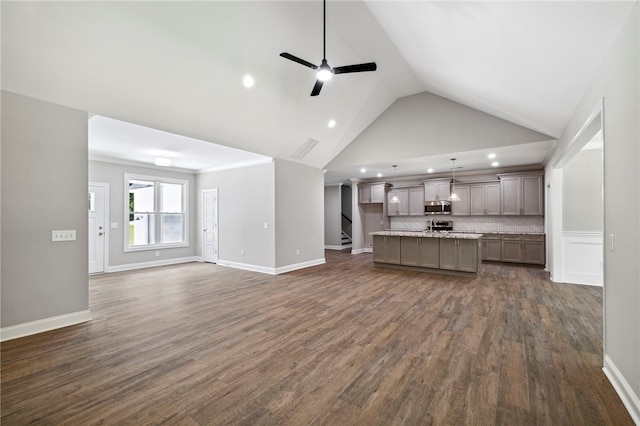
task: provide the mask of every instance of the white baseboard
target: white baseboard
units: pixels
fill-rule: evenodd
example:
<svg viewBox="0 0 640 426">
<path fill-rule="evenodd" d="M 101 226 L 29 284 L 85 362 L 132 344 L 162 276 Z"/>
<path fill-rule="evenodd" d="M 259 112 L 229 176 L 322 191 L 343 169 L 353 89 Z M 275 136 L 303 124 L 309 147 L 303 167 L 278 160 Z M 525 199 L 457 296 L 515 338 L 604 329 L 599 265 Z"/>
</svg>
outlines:
<svg viewBox="0 0 640 426">
<path fill-rule="evenodd" d="M 611 383 L 624 404 L 636 425 L 640 425 L 640 400 L 619 370 L 618 369 L 608 355 L 605 354 L 603 371 Z"/>
<path fill-rule="evenodd" d="M 326 262 L 325 258 L 322 258 L 309 261 L 299 263 L 276 268 L 276 274 L 280 274 L 296 270 L 318 265 L 325 264 Z"/>
<path fill-rule="evenodd" d="M 194 256 L 189 257 L 177 258 L 167 259 L 137 263 L 126 264 L 120 265 L 110 266 L 106 272 L 112 273 L 113 272 L 118 272 L 139 269 L 161 266 L 164 266 L 192 262 L 201 261 L 201 258 Z"/>
<path fill-rule="evenodd" d="M 27 336 L 48 331 L 73 325 L 89 321 L 92 319 L 90 310 L 85 310 L 38 320 L 6 327 L 0 329 L 0 342 Z"/>
<path fill-rule="evenodd" d="M 349 245 L 342 246 L 344 245 L 325 245 L 324 248 L 330 250 L 343 250 L 352 246 L 349 243 Z"/>
<path fill-rule="evenodd" d="M 353 249 L 352 247 L 351 254 L 360 254 L 370 252 L 372 253 L 373 249 L 371 248 L 367 248 Z"/>
<path fill-rule="evenodd" d="M 318 265 L 323 264 L 326 262 L 324 258 L 308 261 L 276 268 L 267 267 L 224 260 L 218 260 L 217 265 L 225 266 L 255 272 L 263 273 L 272 275 L 276 275 L 296 270 Z"/>
</svg>

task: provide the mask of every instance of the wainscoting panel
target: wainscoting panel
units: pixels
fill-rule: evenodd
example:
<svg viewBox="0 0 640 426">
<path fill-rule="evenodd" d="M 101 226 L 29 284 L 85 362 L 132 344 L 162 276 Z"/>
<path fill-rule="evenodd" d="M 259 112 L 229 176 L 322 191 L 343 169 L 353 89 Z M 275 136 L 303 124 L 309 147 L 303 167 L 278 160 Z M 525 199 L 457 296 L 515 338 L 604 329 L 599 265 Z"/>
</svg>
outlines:
<svg viewBox="0 0 640 426">
<path fill-rule="evenodd" d="M 565 231 L 563 234 L 564 282 L 570 283 L 603 286 L 603 234 L 595 232 L 571 232 Z"/>
</svg>

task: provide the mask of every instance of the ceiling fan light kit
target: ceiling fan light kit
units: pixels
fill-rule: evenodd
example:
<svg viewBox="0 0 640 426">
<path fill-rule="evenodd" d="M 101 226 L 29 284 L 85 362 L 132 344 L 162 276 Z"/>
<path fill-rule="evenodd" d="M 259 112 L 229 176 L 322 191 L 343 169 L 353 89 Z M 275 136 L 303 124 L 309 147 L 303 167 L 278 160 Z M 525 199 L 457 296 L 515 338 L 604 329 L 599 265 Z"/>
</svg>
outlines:
<svg viewBox="0 0 640 426">
<path fill-rule="evenodd" d="M 315 96 L 319 95 L 324 82 L 330 80 L 334 74 L 340 74 L 360 72 L 374 71 L 378 68 L 375 62 L 363 63 L 332 68 L 330 67 L 326 58 L 326 0 L 323 0 L 323 57 L 320 67 L 296 56 L 286 52 L 282 52 L 280 56 L 307 67 L 318 71 L 317 74 L 317 80 L 311 92 L 311 96 Z"/>
</svg>

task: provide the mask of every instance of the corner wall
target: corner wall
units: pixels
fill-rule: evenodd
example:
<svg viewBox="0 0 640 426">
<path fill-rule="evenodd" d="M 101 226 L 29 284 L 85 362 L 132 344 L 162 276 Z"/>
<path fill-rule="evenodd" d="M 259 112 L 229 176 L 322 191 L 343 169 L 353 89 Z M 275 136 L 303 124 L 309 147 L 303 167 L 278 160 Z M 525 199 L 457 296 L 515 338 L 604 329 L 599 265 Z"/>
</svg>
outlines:
<svg viewBox="0 0 640 426">
<path fill-rule="evenodd" d="M 1 173 L 2 239 L 1 243 L 2 275 L 2 340 L 90 320 L 88 294 L 88 212 L 87 208 L 88 156 L 88 113 L 3 91 L 1 95 L 2 146 Z M 51 242 L 52 230 L 76 230 L 76 241 Z"/>
</svg>

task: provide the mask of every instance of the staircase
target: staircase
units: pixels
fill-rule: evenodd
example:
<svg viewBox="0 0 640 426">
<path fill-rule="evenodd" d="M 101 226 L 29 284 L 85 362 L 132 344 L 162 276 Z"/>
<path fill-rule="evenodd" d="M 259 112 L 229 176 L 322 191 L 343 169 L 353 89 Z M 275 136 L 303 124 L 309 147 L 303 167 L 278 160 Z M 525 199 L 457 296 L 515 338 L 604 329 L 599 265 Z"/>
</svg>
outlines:
<svg viewBox="0 0 640 426">
<path fill-rule="evenodd" d="M 344 231 L 342 231 L 341 236 L 341 241 L 342 246 L 346 248 L 351 246 L 352 242 L 351 236 L 350 236 Z"/>
</svg>

